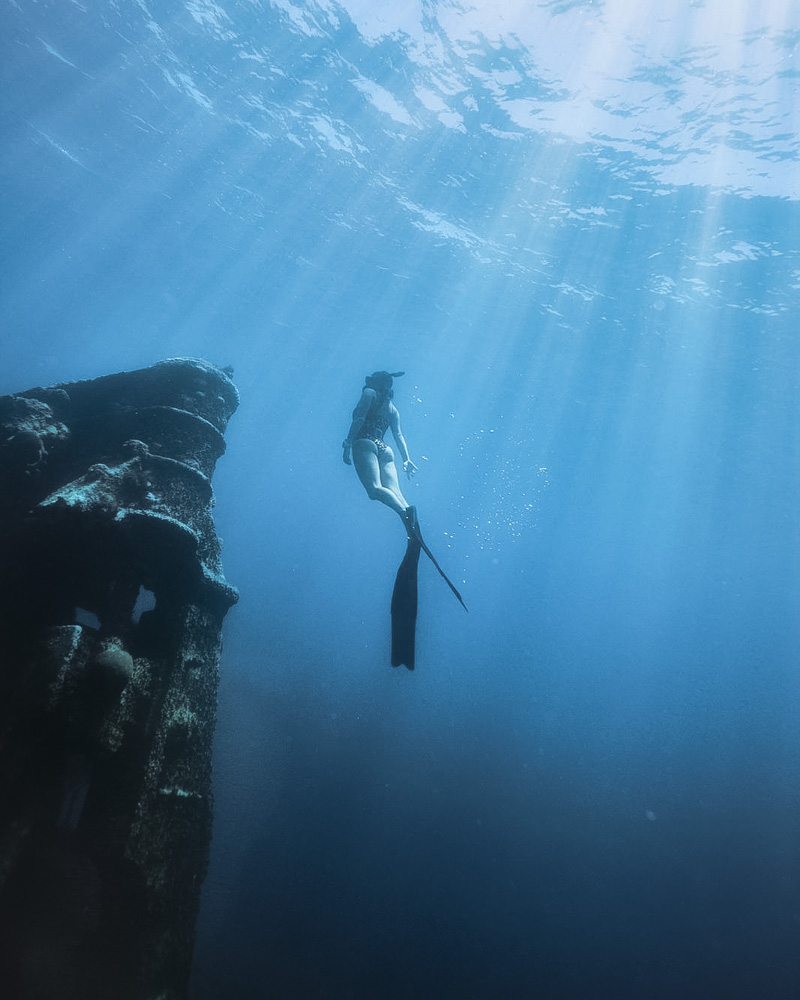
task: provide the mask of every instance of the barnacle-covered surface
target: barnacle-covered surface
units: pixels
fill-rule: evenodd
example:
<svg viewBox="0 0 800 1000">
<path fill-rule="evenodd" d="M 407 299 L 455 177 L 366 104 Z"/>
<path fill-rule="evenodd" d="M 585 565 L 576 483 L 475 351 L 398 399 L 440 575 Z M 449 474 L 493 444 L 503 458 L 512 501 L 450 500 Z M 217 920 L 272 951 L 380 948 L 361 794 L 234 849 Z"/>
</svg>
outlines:
<svg viewBox="0 0 800 1000">
<path fill-rule="evenodd" d="M 0 976 L 8 998 L 175 1000 L 186 995 L 199 893 L 207 865 L 212 815 L 210 775 L 222 619 L 237 595 L 224 579 L 213 521 L 211 475 L 225 447 L 223 433 L 239 399 L 229 373 L 200 360 L 173 359 L 142 370 L 0 397 L 0 784 Z"/>
</svg>

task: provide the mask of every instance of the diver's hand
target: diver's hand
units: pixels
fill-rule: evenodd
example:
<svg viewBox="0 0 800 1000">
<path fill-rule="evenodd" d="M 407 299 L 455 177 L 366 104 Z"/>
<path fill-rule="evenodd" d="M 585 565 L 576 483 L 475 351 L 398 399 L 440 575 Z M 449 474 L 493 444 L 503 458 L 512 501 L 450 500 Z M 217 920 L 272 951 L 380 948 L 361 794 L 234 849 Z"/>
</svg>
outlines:
<svg viewBox="0 0 800 1000">
<path fill-rule="evenodd" d="M 416 465 L 410 459 L 403 462 L 403 468 L 406 473 L 408 478 L 411 479 L 415 475 L 418 470 Z"/>
<path fill-rule="evenodd" d="M 351 446 L 346 441 L 342 443 L 343 451 L 343 459 L 344 463 L 348 465 L 352 465 L 351 456 Z"/>
</svg>

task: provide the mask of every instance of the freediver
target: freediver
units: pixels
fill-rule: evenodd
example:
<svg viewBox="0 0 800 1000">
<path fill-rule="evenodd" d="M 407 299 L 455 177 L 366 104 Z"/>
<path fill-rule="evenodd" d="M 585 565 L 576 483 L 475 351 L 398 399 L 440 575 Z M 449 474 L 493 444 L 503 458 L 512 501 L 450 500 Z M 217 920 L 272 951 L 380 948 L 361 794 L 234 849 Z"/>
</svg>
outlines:
<svg viewBox="0 0 800 1000">
<path fill-rule="evenodd" d="M 369 497 L 381 502 L 396 512 L 403 522 L 409 537 L 409 568 L 413 563 L 413 572 L 416 579 L 416 565 L 413 549 L 418 546 L 425 552 L 466 611 L 466 606 L 460 594 L 441 568 L 422 537 L 415 506 L 409 504 L 401 492 L 392 448 L 383 441 L 386 429 L 390 429 L 402 459 L 402 466 L 409 480 L 419 471 L 410 457 L 408 447 L 401 429 L 399 412 L 393 402 L 393 380 L 405 373 L 380 370 L 366 376 L 360 398 L 353 412 L 350 429 L 342 444 L 344 463 L 355 466 L 357 474 Z"/>
<path fill-rule="evenodd" d="M 370 499 L 377 500 L 394 510 L 402 519 L 410 536 L 417 525 L 416 508 L 408 503 L 401 491 L 392 449 L 384 440 L 385 431 L 390 428 L 402 461 L 402 466 L 409 480 L 417 473 L 417 467 L 410 457 L 408 447 L 401 429 L 399 412 L 393 402 L 393 379 L 402 376 L 403 372 L 376 371 L 366 377 L 360 398 L 353 412 L 351 426 L 343 444 L 343 462 L 354 465 L 358 476 Z"/>
</svg>

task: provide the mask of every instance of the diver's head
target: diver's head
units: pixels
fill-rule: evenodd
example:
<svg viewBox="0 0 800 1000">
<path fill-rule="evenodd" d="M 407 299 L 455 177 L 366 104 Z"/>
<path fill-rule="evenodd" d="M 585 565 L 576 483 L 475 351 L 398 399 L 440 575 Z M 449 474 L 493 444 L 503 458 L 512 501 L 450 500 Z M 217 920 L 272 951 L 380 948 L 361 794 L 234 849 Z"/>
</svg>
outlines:
<svg viewBox="0 0 800 1000">
<path fill-rule="evenodd" d="M 365 377 L 365 385 L 370 388 L 381 394 L 392 398 L 393 394 L 393 379 L 402 376 L 405 372 L 397 372 L 377 371 Z"/>
</svg>

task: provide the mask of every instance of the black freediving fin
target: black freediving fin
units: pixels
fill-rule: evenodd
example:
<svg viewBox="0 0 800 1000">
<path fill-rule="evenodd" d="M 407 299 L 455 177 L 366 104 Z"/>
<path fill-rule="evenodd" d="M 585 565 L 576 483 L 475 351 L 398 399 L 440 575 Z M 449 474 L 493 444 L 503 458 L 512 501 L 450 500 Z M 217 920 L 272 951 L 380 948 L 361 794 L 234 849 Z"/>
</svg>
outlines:
<svg viewBox="0 0 800 1000">
<path fill-rule="evenodd" d="M 406 528 L 410 539 L 415 539 L 424 551 L 463 607 L 466 612 L 468 610 L 459 592 L 440 566 L 429 548 L 422 538 L 418 522 L 415 516 L 412 524 L 406 524 Z"/>
<path fill-rule="evenodd" d="M 417 539 L 409 536 L 406 553 L 397 573 L 391 601 L 391 631 L 392 635 L 391 662 L 392 667 L 404 665 L 410 670 L 414 670 L 415 660 L 415 636 L 418 600 L 417 572 L 421 546 Z"/>
</svg>

